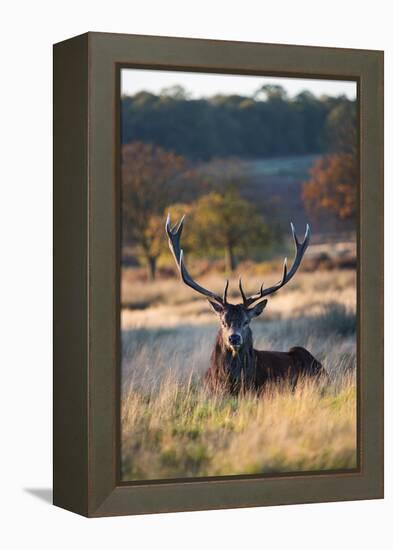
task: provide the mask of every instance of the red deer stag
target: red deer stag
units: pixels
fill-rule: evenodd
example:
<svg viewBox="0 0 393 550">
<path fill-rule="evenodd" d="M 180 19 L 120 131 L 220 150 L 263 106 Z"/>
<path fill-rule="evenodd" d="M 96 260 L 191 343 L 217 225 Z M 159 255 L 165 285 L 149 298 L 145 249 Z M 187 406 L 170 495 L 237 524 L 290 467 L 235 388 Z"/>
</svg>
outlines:
<svg viewBox="0 0 393 550">
<path fill-rule="evenodd" d="M 261 351 L 254 349 L 250 322 L 262 313 L 267 303 L 266 299 L 261 299 L 279 290 L 292 279 L 299 267 L 310 240 L 310 229 L 308 224 L 303 242 L 298 241 L 293 224 L 291 224 L 293 238 L 296 246 L 296 257 L 290 270 L 287 269 L 287 258 L 284 262 L 282 279 L 274 286 L 264 289 L 262 285 L 259 293 L 248 297 L 244 293 L 240 278 L 239 287 L 244 303 L 234 305 L 227 302 L 228 280 L 222 297 L 204 288 L 191 278 L 185 266 L 183 251 L 180 246 L 180 240 L 183 227 L 184 217 L 171 229 L 169 213 L 166 226 L 170 249 L 174 257 L 184 283 L 207 298 L 213 310 L 217 315 L 221 324 L 211 357 L 211 365 L 205 375 L 205 385 L 213 391 L 225 391 L 236 395 L 242 390 L 261 392 L 267 382 L 278 382 L 284 379 L 294 386 L 300 377 L 322 377 L 325 372 L 320 362 L 303 347 L 293 347 L 288 352 L 268 351 Z"/>
</svg>

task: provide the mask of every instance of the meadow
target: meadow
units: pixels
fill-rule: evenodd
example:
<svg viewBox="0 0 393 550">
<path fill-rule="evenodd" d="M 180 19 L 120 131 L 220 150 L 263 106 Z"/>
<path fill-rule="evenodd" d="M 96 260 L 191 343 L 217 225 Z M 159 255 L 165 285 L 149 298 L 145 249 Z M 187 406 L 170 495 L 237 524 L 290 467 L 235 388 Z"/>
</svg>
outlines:
<svg viewBox="0 0 393 550">
<path fill-rule="evenodd" d="M 203 387 L 202 378 L 209 365 L 209 359 L 218 324 L 206 301 L 181 284 L 177 277 L 164 277 L 152 283 L 142 280 L 134 268 L 122 270 L 122 344 L 123 348 L 121 425 L 122 435 L 122 477 L 124 481 L 208 476 L 349 469 L 356 467 L 356 274 L 354 269 L 336 269 L 300 270 L 292 282 L 271 298 L 263 315 L 253 322 L 254 348 L 285 351 L 296 344 L 306 347 L 322 362 L 329 375 L 329 382 L 301 381 L 294 391 L 284 384 L 269 387 L 260 398 L 252 394 L 235 397 L 208 394 Z M 239 266 L 246 288 L 254 292 L 264 279 L 268 285 L 279 278 L 278 264 Z M 215 291 L 222 291 L 224 276 L 215 272 L 203 274 L 202 267 L 199 281 Z M 237 282 L 232 278 L 230 299 L 238 301 Z"/>
</svg>

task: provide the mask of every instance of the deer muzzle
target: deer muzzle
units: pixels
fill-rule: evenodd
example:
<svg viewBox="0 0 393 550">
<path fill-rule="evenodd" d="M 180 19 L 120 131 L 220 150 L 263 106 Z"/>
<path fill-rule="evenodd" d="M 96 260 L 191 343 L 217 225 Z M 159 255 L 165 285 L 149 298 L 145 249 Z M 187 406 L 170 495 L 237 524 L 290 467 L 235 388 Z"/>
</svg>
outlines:
<svg viewBox="0 0 393 550">
<path fill-rule="evenodd" d="M 240 348 L 243 342 L 243 338 L 242 338 L 241 334 L 235 333 L 233 334 L 231 334 L 228 339 L 230 345 L 233 350 L 237 352 Z"/>
</svg>

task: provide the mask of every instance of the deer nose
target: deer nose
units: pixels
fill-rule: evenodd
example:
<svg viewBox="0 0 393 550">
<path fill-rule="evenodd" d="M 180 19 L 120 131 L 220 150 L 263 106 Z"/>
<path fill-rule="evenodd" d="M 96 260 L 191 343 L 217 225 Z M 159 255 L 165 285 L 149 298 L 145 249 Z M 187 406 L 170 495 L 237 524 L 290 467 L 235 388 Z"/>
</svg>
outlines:
<svg viewBox="0 0 393 550">
<path fill-rule="evenodd" d="M 229 343 L 234 346 L 240 346 L 242 343 L 242 338 L 240 334 L 233 334 L 229 336 Z"/>
</svg>

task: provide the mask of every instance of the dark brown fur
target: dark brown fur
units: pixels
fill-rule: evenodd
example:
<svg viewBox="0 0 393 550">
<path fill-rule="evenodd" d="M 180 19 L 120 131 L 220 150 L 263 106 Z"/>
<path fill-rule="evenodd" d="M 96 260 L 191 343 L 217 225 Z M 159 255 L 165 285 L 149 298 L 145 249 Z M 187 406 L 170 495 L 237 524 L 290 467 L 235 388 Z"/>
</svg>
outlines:
<svg viewBox="0 0 393 550">
<path fill-rule="evenodd" d="M 242 349 L 236 354 L 226 347 L 221 329 L 218 334 L 211 357 L 211 365 L 205 375 L 205 384 L 209 390 L 227 392 L 236 395 L 241 391 L 252 391 L 260 393 L 266 384 L 273 382 L 287 381 L 294 387 L 300 377 L 325 377 L 326 373 L 318 360 L 303 347 L 293 347 L 287 352 L 265 351 L 258 351 L 253 348 L 252 334 L 249 328 Z"/>
</svg>

